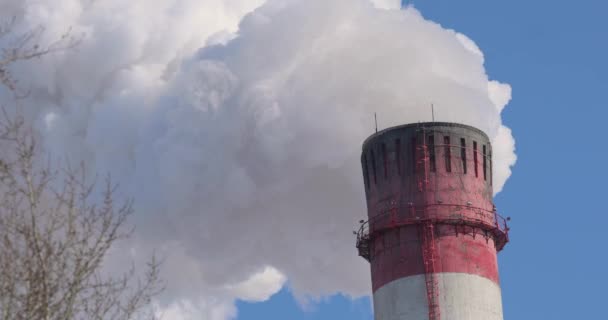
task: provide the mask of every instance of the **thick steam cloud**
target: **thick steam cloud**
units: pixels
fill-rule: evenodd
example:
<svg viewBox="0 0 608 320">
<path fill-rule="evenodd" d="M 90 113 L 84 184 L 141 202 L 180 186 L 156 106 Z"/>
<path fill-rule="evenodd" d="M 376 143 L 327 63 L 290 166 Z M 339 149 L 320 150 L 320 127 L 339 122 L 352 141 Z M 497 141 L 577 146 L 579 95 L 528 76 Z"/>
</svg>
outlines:
<svg viewBox="0 0 608 320">
<path fill-rule="evenodd" d="M 49 151 L 87 162 L 95 172 L 110 172 L 120 179 L 124 190 L 136 198 L 138 231 L 132 245 L 132 256 L 139 259 L 155 248 L 166 257 L 164 276 L 169 286 L 161 305 L 169 318 L 225 319 L 235 316 L 233 300 L 264 301 L 288 281 L 291 289 L 299 298 L 315 298 L 336 293 L 358 296 L 369 294 L 368 266 L 357 256 L 351 231 L 366 214 L 359 158 L 361 143 L 373 130 L 373 113 L 378 113 L 380 128 L 404 123 L 431 120 L 429 106 L 434 103 L 437 120 L 466 123 L 484 130 L 494 142 L 494 189 L 500 192 L 516 159 L 511 131 L 502 124 L 500 114 L 512 95 L 509 86 L 487 78 L 482 51 L 468 37 L 424 19 L 416 9 L 395 10 L 399 1 L 339 0 L 263 0 L 79 1 L 7 1 L 0 5 L 2 15 L 18 15 L 20 31 L 40 25 L 48 27 L 41 40 L 49 41 L 71 27 L 74 33 L 85 35 L 79 48 L 15 66 L 15 73 L 32 89 L 27 108 L 32 120 L 37 123 Z"/>
</svg>

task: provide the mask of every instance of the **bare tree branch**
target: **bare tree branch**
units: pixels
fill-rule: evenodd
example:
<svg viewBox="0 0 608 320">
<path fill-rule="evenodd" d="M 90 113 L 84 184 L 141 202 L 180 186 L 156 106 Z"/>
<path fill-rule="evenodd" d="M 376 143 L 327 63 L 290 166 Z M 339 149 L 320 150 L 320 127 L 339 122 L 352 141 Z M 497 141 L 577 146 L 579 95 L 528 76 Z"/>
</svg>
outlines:
<svg viewBox="0 0 608 320">
<path fill-rule="evenodd" d="M 0 83 L 8 88 L 19 97 L 25 96 L 19 89 L 17 80 L 12 74 L 9 68 L 10 65 L 20 61 L 25 61 L 45 56 L 51 53 L 71 49 L 77 46 L 83 38 L 74 36 L 70 28 L 56 40 L 46 45 L 40 44 L 40 39 L 45 31 L 45 27 L 41 26 L 20 34 L 15 34 L 13 30 L 18 20 L 14 16 L 12 19 L 0 24 L 0 38 L 11 36 L 10 46 L 2 48 L 0 48 Z"/>
<path fill-rule="evenodd" d="M 86 176 L 85 163 L 75 169 L 68 164 L 52 164 L 38 144 L 33 130 L 19 112 L 9 113 L 0 103 L 0 320 L 70 320 L 74 319 L 125 320 L 155 318 L 150 300 L 163 290 L 159 272 L 160 263 L 155 256 L 151 258 L 142 276 L 138 278 L 138 270 L 133 266 L 121 275 L 112 277 L 102 273 L 109 251 L 119 242 L 129 238 L 134 229 L 128 227 L 128 219 L 133 213 L 133 199 L 115 203 L 118 187 L 108 176 L 102 185 Z M 18 93 L 17 81 L 9 71 L 12 64 L 37 58 L 62 50 L 73 48 L 79 42 L 68 32 L 58 40 L 43 48 L 38 43 L 44 27 L 19 35 L 12 34 L 16 19 L 0 25 L 0 37 L 14 37 L 9 48 L 0 48 L 0 84 L 14 93 L 14 100 L 23 96 Z"/>
</svg>

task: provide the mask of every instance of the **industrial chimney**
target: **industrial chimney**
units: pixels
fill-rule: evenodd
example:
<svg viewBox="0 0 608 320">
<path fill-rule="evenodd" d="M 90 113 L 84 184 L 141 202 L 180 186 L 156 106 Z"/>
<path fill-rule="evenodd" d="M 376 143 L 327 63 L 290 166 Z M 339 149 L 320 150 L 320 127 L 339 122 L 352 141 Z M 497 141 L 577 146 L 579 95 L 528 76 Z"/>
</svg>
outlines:
<svg viewBox="0 0 608 320">
<path fill-rule="evenodd" d="M 369 220 L 363 222 L 357 234 L 357 247 L 360 255 L 370 262 L 375 316 L 375 320 L 503 320 L 496 254 L 508 243 L 508 227 L 505 219 L 498 215 L 492 200 L 492 149 L 488 138 L 481 130 L 465 125 L 453 123 L 430 122 L 402 125 L 375 133 L 364 142 L 361 157 Z"/>
</svg>

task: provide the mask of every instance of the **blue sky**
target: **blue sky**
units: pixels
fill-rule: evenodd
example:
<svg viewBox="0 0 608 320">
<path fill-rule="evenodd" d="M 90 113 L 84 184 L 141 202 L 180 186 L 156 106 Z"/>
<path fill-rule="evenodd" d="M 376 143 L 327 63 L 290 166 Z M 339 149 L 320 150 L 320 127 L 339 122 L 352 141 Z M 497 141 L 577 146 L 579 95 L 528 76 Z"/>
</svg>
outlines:
<svg viewBox="0 0 608 320">
<path fill-rule="evenodd" d="M 604 1 L 523 1 L 421 0 L 413 2 L 425 17 L 465 34 L 475 41 L 485 54 L 487 70 L 491 77 L 510 84 L 513 88 L 513 99 L 503 113 L 503 120 L 512 130 L 517 142 L 518 162 L 503 192 L 497 196 L 496 203 L 502 214 L 512 217 L 511 242 L 499 256 L 505 319 L 601 319 L 606 287 L 608 283 L 608 263 L 606 231 L 608 224 L 608 210 L 603 202 L 608 174 L 605 120 L 607 116 L 605 95 L 608 91 L 608 63 L 607 20 L 608 4 Z M 334 297 L 306 311 L 302 310 L 292 298 L 287 288 L 266 302 L 255 304 L 239 303 L 239 319 L 373 319 L 368 298 L 353 302 L 343 297 Z"/>
</svg>

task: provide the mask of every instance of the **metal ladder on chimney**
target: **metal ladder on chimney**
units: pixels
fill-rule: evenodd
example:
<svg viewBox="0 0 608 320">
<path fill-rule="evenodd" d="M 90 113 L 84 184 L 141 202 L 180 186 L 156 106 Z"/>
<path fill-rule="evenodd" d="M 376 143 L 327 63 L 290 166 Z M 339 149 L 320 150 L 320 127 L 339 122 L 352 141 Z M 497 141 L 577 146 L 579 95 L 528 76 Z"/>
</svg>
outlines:
<svg viewBox="0 0 608 320">
<path fill-rule="evenodd" d="M 440 320 L 440 313 L 438 300 L 439 294 L 438 283 L 435 272 L 436 252 L 434 235 L 435 231 L 433 222 L 426 222 L 420 225 L 420 232 L 422 236 L 422 248 L 425 271 L 425 280 L 427 295 L 429 315 L 429 320 Z"/>
<path fill-rule="evenodd" d="M 419 235 L 421 242 L 421 249 L 425 272 L 425 281 L 428 305 L 428 320 L 440 320 L 439 295 L 438 281 L 437 281 L 435 265 L 437 257 L 436 250 L 434 221 L 430 220 L 427 216 L 423 218 L 427 219 L 419 225 Z M 421 153 L 417 160 L 418 187 L 420 192 L 425 196 L 429 180 L 429 161 L 430 157 L 426 141 L 427 137 L 424 128 L 422 130 L 422 144 L 420 149 Z M 427 214 L 425 209 L 423 215 Z"/>
</svg>

